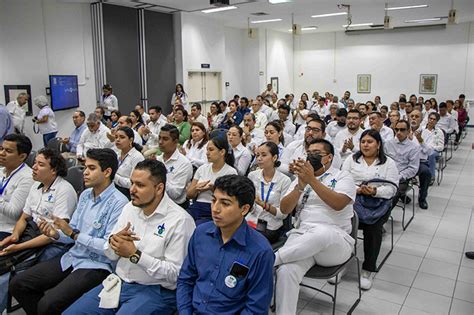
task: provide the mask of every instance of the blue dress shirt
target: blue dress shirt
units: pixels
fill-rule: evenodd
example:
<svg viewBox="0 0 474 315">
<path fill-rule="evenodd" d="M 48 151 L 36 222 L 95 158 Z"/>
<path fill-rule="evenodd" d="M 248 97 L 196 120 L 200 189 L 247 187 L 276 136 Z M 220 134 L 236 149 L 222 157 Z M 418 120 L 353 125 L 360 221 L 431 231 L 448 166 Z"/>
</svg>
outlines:
<svg viewBox="0 0 474 315">
<path fill-rule="evenodd" d="M 229 241 L 223 245 L 220 229 L 211 222 L 205 223 L 197 227 L 190 241 L 188 248 L 188 254 L 182 266 L 177 285 L 177 299 L 179 314 L 268 314 L 273 288 L 273 274 L 274 254 L 268 241 L 258 232 L 249 227 L 244 219 L 240 226 Z M 231 276 L 231 269 L 236 262 L 248 267 L 248 271 L 245 276 L 235 277 Z"/>
<path fill-rule="evenodd" d="M 63 271 L 72 266 L 73 270 L 82 269 L 104 269 L 112 272 L 114 268 L 114 263 L 104 255 L 105 246 L 111 233 L 124 206 L 128 203 L 128 199 L 120 192 L 116 188 L 112 182 L 98 197 L 94 198 L 93 190 L 90 188 L 84 191 L 80 196 L 77 208 L 73 214 L 71 219 L 70 226 L 74 229 L 78 229 L 80 232 L 73 247 L 61 257 L 61 266 Z M 65 243 L 73 243 L 73 240 L 60 231 L 60 237 L 58 242 Z"/>
<path fill-rule="evenodd" d="M 12 118 L 10 114 L 4 105 L 0 104 L 0 143 L 3 142 L 4 137 L 12 133 L 13 133 L 13 129 L 14 127 Z"/>
<path fill-rule="evenodd" d="M 70 137 L 69 140 L 68 148 L 70 152 L 75 153 L 76 153 L 76 148 L 80 140 L 82 134 L 85 129 L 87 128 L 86 123 L 84 123 L 80 126 L 75 128 Z"/>
</svg>

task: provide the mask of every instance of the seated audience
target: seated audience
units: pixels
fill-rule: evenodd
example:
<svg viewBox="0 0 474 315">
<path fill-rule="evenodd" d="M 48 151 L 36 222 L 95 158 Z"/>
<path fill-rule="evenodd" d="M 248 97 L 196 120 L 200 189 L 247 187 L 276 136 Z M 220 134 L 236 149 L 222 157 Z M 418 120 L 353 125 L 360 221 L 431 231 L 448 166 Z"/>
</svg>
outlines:
<svg viewBox="0 0 474 315">
<path fill-rule="evenodd" d="M 212 192 L 215 180 L 219 177 L 232 174 L 237 174 L 237 171 L 233 168 L 234 162 L 234 157 L 232 151 L 229 147 L 229 144 L 225 135 L 217 135 L 210 139 L 207 146 L 207 158 L 208 162 L 198 168 L 191 183 L 187 189 L 187 198 L 193 200 L 188 209 L 196 223 L 198 225 L 211 220 L 211 210 Z"/>
<path fill-rule="evenodd" d="M 279 121 L 271 121 L 273 122 L 269 122 L 265 128 L 264 134 L 265 134 L 266 141 L 271 142 L 272 142 L 277 145 L 278 151 L 278 158 L 281 158 L 285 149 L 284 144 L 283 128 Z"/>
<path fill-rule="evenodd" d="M 156 154 L 158 150 L 159 146 L 159 134 L 162 127 L 167 123 L 165 117 L 162 113 L 162 108 L 158 106 L 154 106 L 149 108 L 149 121 L 145 128 L 143 128 L 143 135 L 142 137 L 146 144 L 143 149 L 143 153 L 145 157 L 149 157 Z"/>
<path fill-rule="evenodd" d="M 199 122 L 192 122 L 191 125 L 191 133 L 190 137 L 183 145 L 181 152 L 191 163 L 194 169 L 196 169 L 207 162 L 206 154 L 207 150 L 208 135 L 205 126 Z"/>
<path fill-rule="evenodd" d="M 130 177 L 135 166 L 140 162 L 144 160 L 144 156 L 137 150 L 138 145 L 134 141 L 134 134 L 132 129 L 128 127 L 120 127 L 115 133 L 115 147 L 119 150 L 118 157 L 118 168 L 114 178 L 114 182 L 117 189 L 125 195 L 130 200 L 130 194 L 129 189 L 131 185 Z"/>
<path fill-rule="evenodd" d="M 276 314 L 295 314 L 297 310 L 299 287 L 306 272 L 315 264 L 323 266 L 333 266 L 341 264 L 348 260 L 353 252 L 354 240 L 350 235 L 352 228 L 351 219 L 353 215 L 352 205 L 356 195 L 356 187 L 350 174 L 332 166 L 334 149 L 331 143 L 323 139 L 313 139 L 307 147 L 308 160 L 299 159 L 290 165 L 297 177 L 292 183 L 285 197 L 281 200 L 280 209 L 283 214 L 288 214 L 297 209 L 295 228 L 288 233 L 288 241 L 275 253 L 275 264 L 277 277 L 276 288 Z M 311 122 L 307 127 L 311 128 Z"/>
<path fill-rule="evenodd" d="M 360 112 L 355 109 L 351 109 L 347 114 L 347 128 L 342 130 L 338 132 L 333 143 L 336 151 L 340 154 L 342 161 L 344 161 L 353 153 L 357 152 L 359 148 L 359 144 L 361 133 L 362 135 L 363 130 L 360 126 Z"/>
<path fill-rule="evenodd" d="M 141 115 L 143 124 L 146 126 L 148 123 L 150 119 L 149 114 L 145 112 L 145 109 L 143 105 L 142 104 L 138 104 L 135 106 L 135 110 Z"/>
<path fill-rule="evenodd" d="M 11 115 L 3 104 L 0 103 L 0 143 L 3 142 L 4 138 L 8 135 L 14 133 L 14 124 L 13 119 Z"/>
<path fill-rule="evenodd" d="M 252 155 L 250 151 L 245 147 L 245 143 L 243 139 L 243 129 L 237 125 L 233 125 L 228 131 L 227 134 L 228 141 L 231 147 L 233 154 L 235 160 L 233 166 L 237 171 L 239 175 L 246 175 L 252 160 Z"/>
<path fill-rule="evenodd" d="M 296 128 L 294 124 L 292 119 L 290 119 L 290 111 L 291 111 L 290 107 L 286 105 L 283 105 L 278 108 L 278 117 L 284 128 L 284 133 L 292 137 L 294 136 L 296 132 Z"/>
<path fill-rule="evenodd" d="M 80 196 L 77 209 L 73 213 L 70 224 L 65 220 L 58 218 L 54 218 L 54 224 L 41 220 L 39 226 L 42 233 L 60 243 L 74 244 L 71 249 L 63 255 L 38 264 L 17 275 L 11 280 L 9 288 L 10 292 L 21 305 L 27 314 L 60 314 L 85 293 L 100 284 L 113 270 L 113 262 L 104 255 L 104 248 L 123 208 L 127 202 L 127 198 L 114 187 L 113 179 L 118 166 L 117 158 L 114 150 L 107 149 L 92 149 L 88 151 L 85 163 L 84 180 L 87 189 Z"/>
<path fill-rule="evenodd" d="M 113 145 L 107 135 L 110 131 L 106 126 L 101 123 L 99 117 L 95 113 L 91 113 L 88 117 L 86 122 L 87 128 L 82 134 L 78 144 L 76 153 L 78 160 L 83 161 L 89 149 L 94 149 L 109 148 Z"/>
<path fill-rule="evenodd" d="M 164 164 L 167 170 L 167 176 L 166 193 L 172 200 L 183 208 L 187 210 L 189 202 L 186 199 L 186 188 L 193 176 L 193 169 L 191 163 L 184 155 L 180 153 L 178 146 L 180 135 L 177 127 L 171 124 L 167 124 L 161 128 L 159 139 L 159 147 L 162 154 L 156 158 L 156 159 Z"/>
<path fill-rule="evenodd" d="M 248 226 L 245 221 L 245 216 L 250 210 L 255 200 L 255 190 L 250 180 L 242 176 L 228 175 L 217 179 L 213 188 L 212 203 L 212 218 L 214 222 L 209 222 L 197 227 L 189 243 L 188 254 L 181 269 L 177 285 L 177 301 L 179 314 L 268 314 L 273 290 L 273 267 L 274 257 L 273 252 L 267 240 L 261 235 Z"/>
<path fill-rule="evenodd" d="M 205 126 L 205 130 L 209 130 L 209 124 L 207 119 L 201 114 L 202 108 L 200 103 L 194 103 L 191 107 L 191 111 L 189 117 L 188 115 L 189 121 L 190 125 L 191 124 L 194 122 L 199 122 Z"/>
<path fill-rule="evenodd" d="M 369 117 L 368 110 L 369 112 L 369 106 L 366 104 L 362 104 L 364 103 L 357 105 L 357 108 L 361 114 L 361 128 L 365 129 L 369 129 L 370 128 Z"/>
<path fill-rule="evenodd" d="M 98 117 L 102 124 L 106 125 L 107 126 L 110 120 L 106 120 L 104 117 L 105 115 L 105 111 L 103 107 L 99 106 L 94 110 L 94 112 Z"/>
<path fill-rule="evenodd" d="M 253 102 L 252 100 L 252 109 L 251 113 L 254 115 L 255 119 L 255 128 L 263 130 L 266 125 L 268 121 L 266 114 L 262 112 L 261 107 L 262 109 L 262 105 L 258 100 L 254 100 Z M 244 126 L 244 122 L 242 122 L 240 126 L 242 127 Z"/>
<path fill-rule="evenodd" d="M 210 113 L 209 111 L 207 115 L 208 123 L 209 125 L 211 130 L 217 129 L 222 121 L 224 117 L 220 110 L 219 104 L 216 102 L 212 102 L 210 108 Z M 240 102 L 242 103 L 242 99 Z"/>
<path fill-rule="evenodd" d="M 244 126 L 242 127 L 244 135 L 243 136 L 247 148 L 252 152 L 254 151 L 255 147 L 260 145 L 265 139 L 263 130 L 255 128 L 256 121 L 255 116 L 251 113 L 246 113 L 243 119 Z"/>
<path fill-rule="evenodd" d="M 183 145 L 185 141 L 189 139 L 191 126 L 190 125 L 188 121 L 188 114 L 186 110 L 181 106 L 177 106 L 174 111 L 173 120 L 172 124 L 176 126 L 179 132 L 179 145 Z"/>
<path fill-rule="evenodd" d="M 79 144 L 82 134 L 87 128 L 86 124 L 85 123 L 85 114 L 83 111 L 79 110 L 74 112 L 72 117 L 75 128 L 71 134 L 72 135 L 68 138 L 64 138 L 61 140 L 64 145 L 66 145 L 67 150 L 72 153 L 75 154 L 77 151 L 77 145 Z"/>
<path fill-rule="evenodd" d="M 380 112 L 382 116 L 384 126 L 390 127 L 391 122 L 388 116 L 388 107 L 386 105 L 382 105 L 380 108 Z"/>
<path fill-rule="evenodd" d="M 246 114 L 247 114 L 251 112 L 251 110 L 249 105 L 249 101 L 247 97 L 241 97 L 239 101 L 239 108 L 238 110 L 241 114 L 243 118 Z"/>
<path fill-rule="evenodd" d="M 436 161 L 439 157 L 444 148 L 444 134 L 442 130 L 437 127 L 437 123 L 440 117 L 438 113 L 433 112 L 428 115 L 428 121 L 425 125 L 422 132 L 422 137 L 424 141 L 428 146 L 432 148 L 432 153 L 428 156 L 429 167 L 431 175 L 431 179 L 430 184 L 434 183 L 436 175 Z"/>
<path fill-rule="evenodd" d="M 327 125 L 331 122 L 336 121 L 338 107 L 337 104 L 331 104 L 329 107 L 329 113 L 324 117 L 324 121 L 326 124 Z"/>
<path fill-rule="evenodd" d="M 387 183 L 379 184 L 364 184 L 364 182 L 374 179 L 384 179 L 398 184 L 398 170 L 396 164 L 391 158 L 386 156 L 384 152 L 382 139 L 379 133 L 373 129 L 368 129 L 363 132 L 360 141 L 360 150 L 355 153 L 345 161 L 342 170 L 349 172 L 352 176 L 357 187 L 357 194 L 361 195 L 372 196 L 377 198 L 390 199 L 395 196 L 397 192 L 397 188 L 393 185 Z M 368 290 L 371 288 L 374 274 L 377 270 L 376 266 L 377 258 L 379 254 L 382 241 L 383 226 L 390 216 L 391 208 L 373 224 L 367 224 L 363 222 L 359 221 L 359 229 L 363 230 L 364 236 L 364 261 L 362 265 L 361 284 L 361 289 Z"/>
<path fill-rule="evenodd" d="M 298 107 L 293 114 L 293 121 L 297 128 L 302 125 L 306 123 L 306 118 L 309 113 L 309 110 L 307 109 L 307 105 L 304 101 L 300 101 L 298 105 Z"/>
<path fill-rule="evenodd" d="M 395 129 L 396 125 L 400 119 L 400 112 L 397 110 L 391 110 L 388 116 L 390 121 L 390 125 L 387 127 L 389 127 L 393 130 Z"/>
<path fill-rule="evenodd" d="M 219 128 L 224 129 L 228 129 L 232 126 L 235 125 L 239 125 L 242 121 L 243 118 L 241 114 L 238 110 L 238 106 L 236 101 L 235 100 L 231 100 L 228 105 L 228 112 L 227 112 L 219 126 Z"/>
<path fill-rule="evenodd" d="M 107 126 L 109 129 L 116 128 L 118 125 L 118 119 L 123 115 L 117 110 L 113 110 L 111 113 L 110 119 L 107 124 Z"/>
<path fill-rule="evenodd" d="M 326 130 L 327 135 L 329 138 L 328 140 L 332 143 L 334 143 L 335 138 L 337 134 L 347 129 L 346 123 L 347 117 L 347 113 L 346 109 L 342 108 L 336 111 L 336 118 L 327 125 Z"/>
<path fill-rule="evenodd" d="M 32 170 L 25 162 L 29 155 L 32 149 L 32 144 L 29 138 L 23 135 L 10 134 L 5 137 L 0 145 L 0 171 L 2 182 L 0 188 L 0 241 L 11 234 L 17 221 L 20 217 L 24 208 L 30 189 L 34 182 L 32 178 Z"/>
<path fill-rule="evenodd" d="M 110 142 L 114 143 L 115 141 L 115 132 L 116 132 L 118 128 L 127 127 L 132 129 L 134 134 L 134 142 L 139 145 L 140 145 L 140 148 L 143 144 L 143 140 L 139 132 L 132 128 L 133 123 L 131 118 L 127 116 L 122 116 L 118 119 L 118 123 L 116 128 L 112 129 L 110 133 L 107 133 L 107 137 L 109 138 Z"/>
<path fill-rule="evenodd" d="M 123 209 L 105 247 L 105 255 L 113 261 L 117 261 L 114 274 L 110 275 L 107 279 L 112 284 L 111 288 L 106 288 L 101 283 L 84 295 L 66 310 L 63 314 L 108 314 L 112 312 L 120 314 L 172 314 L 176 309 L 176 284 L 180 269 L 187 253 L 188 243 L 195 227 L 194 222 L 187 212 L 174 203 L 166 194 L 166 169 L 163 164 L 154 160 L 147 160 L 138 163 L 131 177 L 132 185 L 130 189 L 132 198 L 130 202 Z"/>
<path fill-rule="evenodd" d="M 246 217 L 248 224 L 264 235 L 271 243 L 277 242 L 281 234 L 280 228 L 283 226 L 283 220 L 287 217 L 280 210 L 280 201 L 283 195 L 285 195 L 291 183 L 289 178 L 276 169 L 280 164 L 278 160 L 279 153 L 278 146 L 274 143 L 269 141 L 262 144 L 257 148 L 256 155 L 256 163 L 261 168 L 249 173 L 248 178 L 253 182 L 256 192 L 255 202 L 254 206 Z"/>
<path fill-rule="evenodd" d="M 303 124 L 299 126 L 299 127 L 294 137 L 294 140 L 300 140 L 304 139 L 304 135 L 306 131 L 305 129 L 308 122 L 314 119 L 320 119 L 319 115 L 318 114 L 313 112 L 314 113 L 309 113 L 306 117 L 306 118 Z"/>
<path fill-rule="evenodd" d="M 440 118 L 437 125 L 440 129 L 444 131 L 446 135 L 446 140 L 445 142 L 446 144 L 450 134 L 454 133 L 457 129 L 458 128 L 457 123 L 452 115 L 448 113 L 447 108 L 447 106 L 445 102 L 441 102 L 439 105 L 439 112 Z"/>
<path fill-rule="evenodd" d="M 129 117 L 132 123 L 131 128 L 135 131 L 139 133 L 140 137 L 142 136 L 143 131 L 142 131 L 145 124 L 143 120 L 143 118 L 138 110 L 134 110 L 130 112 Z"/>
<path fill-rule="evenodd" d="M 380 135 L 384 143 L 394 138 L 394 133 L 392 129 L 384 125 L 383 120 L 383 118 L 380 112 L 372 112 L 369 116 L 369 122 L 370 128 L 376 130 Z"/>
</svg>

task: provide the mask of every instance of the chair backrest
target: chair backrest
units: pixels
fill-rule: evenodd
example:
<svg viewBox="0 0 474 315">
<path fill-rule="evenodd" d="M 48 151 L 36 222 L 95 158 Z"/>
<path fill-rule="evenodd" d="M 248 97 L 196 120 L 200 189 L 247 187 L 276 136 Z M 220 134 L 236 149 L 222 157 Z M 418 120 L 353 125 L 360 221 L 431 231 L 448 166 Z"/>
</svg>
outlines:
<svg viewBox="0 0 474 315">
<path fill-rule="evenodd" d="M 352 228 L 351 235 L 355 241 L 355 246 L 354 244 L 355 250 L 357 249 L 358 231 L 359 219 L 356 211 L 353 211 L 353 216 L 351 220 L 352 226 Z"/>
<path fill-rule="evenodd" d="M 74 158 L 67 158 L 66 161 L 66 165 L 68 169 L 74 166 L 76 166 L 77 162 L 78 161 Z"/>
<path fill-rule="evenodd" d="M 65 178 L 73 187 L 78 195 L 80 195 L 84 189 L 85 188 L 84 183 L 83 174 L 84 170 L 84 166 L 74 166 L 70 168 L 69 167 L 67 175 Z"/>
<path fill-rule="evenodd" d="M 33 167 L 33 166 L 37 152 L 34 150 L 32 150 L 29 155 L 25 161 L 25 162 L 29 167 Z"/>
<path fill-rule="evenodd" d="M 59 139 L 60 138 L 53 138 L 49 140 L 47 144 L 47 148 L 55 150 L 59 152 L 60 152 L 60 148 L 61 142 Z"/>
</svg>

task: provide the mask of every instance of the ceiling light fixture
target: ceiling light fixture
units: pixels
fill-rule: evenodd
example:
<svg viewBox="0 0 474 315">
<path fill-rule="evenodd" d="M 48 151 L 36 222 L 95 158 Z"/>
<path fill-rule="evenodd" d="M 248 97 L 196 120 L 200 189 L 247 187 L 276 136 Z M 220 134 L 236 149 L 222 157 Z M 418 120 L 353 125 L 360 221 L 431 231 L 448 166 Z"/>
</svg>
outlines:
<svg viewBox="0 0 474 315">
<path fill-rule="evenodd" d="M 308 27 L 303 27 L 302 26 L 301 31 L 306 31 L 315 30 L 319 27 L 315 26 L 312 26 Z M 291 32 L 294 30 L 290 29 L 287 31 Z"/>
<path fill-rule="evenodd" d="M 330 13 L 326 14 L 314 15 L 310 16 L 313 18 L 328 17 L 334 16 L 347 15 L 347 12 L 339 12 L 335 13 Z"/>
<path fill-rule="evenodd" d="M 406 20 L 405 23 L 423 23 L 428 22 L 439 21 L 443 18 L 440 17 L 435 18 L 419 19 L 410 20 Z"/>
<path fill-rule="evenodd" d="M 235 9 L 239 8 L 235 6 L 225 6 L 221 7 L 215 8 L 203 10 L 200 12 L 207 13 L 212 13 L 224 11 Z"/>
<path fill-rule="evenodd" d="M 358 27 L 367 26 L 371 26 L 374 24 L 372 23 L 359 23 L 359 24 L 343 25 L 342 26 L 343 28 L 352 27 Z"/>
<path fill-rule="evenodd" d="M 408 6 L 392 7 L 388 7 L 384 9 L 387 11 L 400 10 L 411 9 L 422 8 L 426 8 L 429 6 L 426 4 L 422 4 L 424 5 L 416 5 Z"/>
<path fill-rule="evenodd" d="M 292 0 L 268 0 L 270 4 L 278 4 L 292 2 Z"/>
<path fill-rule="evenodd" d="M 273 22 L 278 22 L 283 20 L 281 19 L 270 19 L 266 20 L 257 20 L 249 22 L 252 24 L 266 23 Z"/>
</svg>

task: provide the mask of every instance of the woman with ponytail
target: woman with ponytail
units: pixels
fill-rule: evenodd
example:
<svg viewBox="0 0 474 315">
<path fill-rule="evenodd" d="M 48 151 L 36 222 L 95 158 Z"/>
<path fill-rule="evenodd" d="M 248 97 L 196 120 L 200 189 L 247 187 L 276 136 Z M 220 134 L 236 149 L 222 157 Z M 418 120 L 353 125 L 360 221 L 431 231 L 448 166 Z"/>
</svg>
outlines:
<svg viewBox="0 0 474 315">
<path fill-rule="evenodd" d="M 120 152 L 118 153 L 119 167 L 114 178 L 114 182 L 118 190 L 121 191 L 130 201 L 130 194 L 129 189 L 131 186 L 130 176 L 136 165 L 140 162 L 144 160 L 144 156 L 136 149 L 140 146 L 134 142 L 134 133 L 132 129 L 128 127 L 120 127 L 115 134 L 115 145 Z"/>
<path fill-rule="evenodd" d="M 267 238 L 272 243 L 276 242 L 279 238 L 281 234 L 280 228 L 283 226 L 283 220 L 288 216 L 280 211 L 280 201 L 290 187 L 291 179 L 276 169 L 281 165 L 278 159 L 279 148 L 275 143 L 268 141 L 260 145 L 256 151 L 256 159 L 259 169 L 249 173 L 248 177 L 254 184 L 256 191 L 255 203 L 252 211 L 245 217 L 250 226 L 255 228 Z"/>
<path fill-rule="evenodd" d="M 193 200 L 187 211 L 194 217 L 197 226 L 198 225 L 212 220 L 211 211 L 212 193 L 215 180 L 219 177 L 226 175 L 237 174 L 237 171 L 233 168 L 234 162 L 234 158 L 233 154 L 225 135 L 219 134 L 209 140 L 206 154 L 208 162 L 198 168 L 190 185 L 187 190 L 187 198 Z"/>
</svg>

